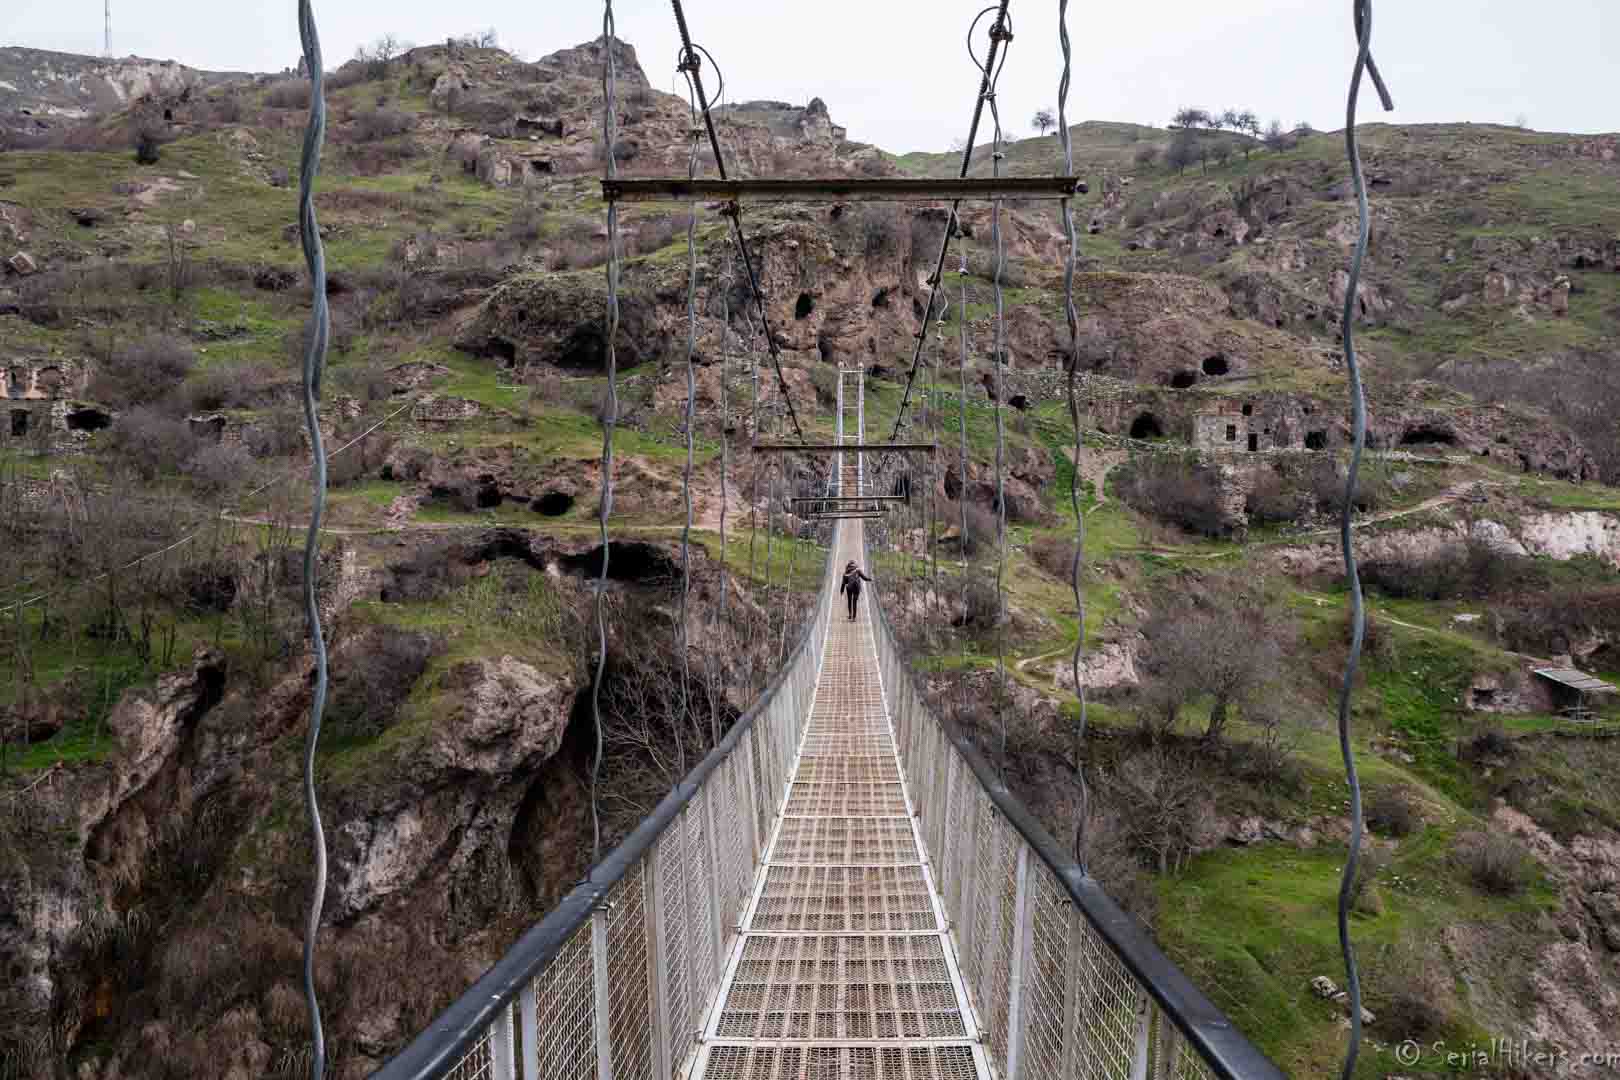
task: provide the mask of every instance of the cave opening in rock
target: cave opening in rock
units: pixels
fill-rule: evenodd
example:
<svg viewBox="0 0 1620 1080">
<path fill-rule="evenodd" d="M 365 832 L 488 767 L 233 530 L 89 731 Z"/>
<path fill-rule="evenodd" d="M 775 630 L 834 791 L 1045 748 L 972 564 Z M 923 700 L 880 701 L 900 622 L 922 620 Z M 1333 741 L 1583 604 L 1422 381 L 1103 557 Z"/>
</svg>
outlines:
<svg viewBox="0 0 1620 1080">
<path fill-rule="evenodd" d="M 871 304 L 874 309 L 885 308 L 889 307 L 889 291 L 886 289 L 879 289 L 874 295 L 872 299 Z"/>
<path fill-rule="evenodd" d="M 503 501 L 503 495 L 498 485 L 491 483 L 482 483 L 478 488 L 475 495 L 475 505 L 481 509 L 488 509 L 500 506 Z"/>
<path fill-rule="evenodd" d="M 1229 373 L 1231 367 L 1226 357 L 1221 354 L 1216 354 L 1203 359 L 1202 368 L 1204 374 L 1212 376 L 1223 376 Z"/>
<path fill-rule="evenodd" d="M 574 507 L 575 497 L 571 494 L 557 490 L 553 490 L 543 493 L 534 503 L 535 508 L 541 515 L 555 517 L 567 514 Z"/>
<path fill-rule="evenodd" d="M 822 361 L 828 363 L 832 363 L 834 358 L 833 350 L 831 342 L 823 338 L 818 340 L 817 345 L 818 353 Z"/>
<path fill-rule="evenodd" d="M 1252 403 L 1245 403 L 1241 409 L 1241 414 L 1246 417 L 1253 415 L 1253 407 Z"/>
<path fill-rule="evenodd" d="M 95 431 L 107 428 L 111 423 L 111 416 L 103 410 L 90 407 L 81 407 L 68 412 L 65 419 L 67 428 L 71 431 Z"/>
<path fill-rule="evenodd" d="M 1158 419 L 1150 412 L 1144 412 L 1134 419 L 1129 430 L 1130 437 L 1134 439 L 1151 439 L 1164 437 L 1164 431 Z"/>
<path fill-rule="evenodd" d="M 1259 449 L 1259 434 L 1250 432 L 1248 436 L 1247 441 L 1247 448 L 1249 452 L 1257 452 Z"/>
<path fill-rule="evenodd" d="M 1400 440 L 1400 445 L 1406 446 L 1421 445 L 1456 445 L 1457 441 L 1455 433 L 1447 429 L 1426 424 L 1406 429 Z"/>
<path fill-rule="evenodd" d="M 29 429 L 30 413 L 25 409 L 12 409 L 10 415 L 9 429 L 11 437 L 21 437 L 26 435 Z"/>
<path fill-rule="evenodd" d="M 679 575 L 679 567 L 672 557 L 654 544 L 630 541 L 610 541 L 608 574 L 609 580 L 644 584 L 672 581 Z M 599 545 L 581 554 L 561 557 L 558 564 L 566 570 L 594 577 L 600 574 L 603 548 Z"/>
<path fill-rule="evenodd" d="M 1186 389 L 1195 385 L 1198 379 L 1197 373 L 1189 370 L 1183 370 L 1173 374 L 1170 380 L 1170 386 L 1175 389 Z"/>
<path fill-rule="evenodd" d="M 814 311 L 815 305 L 814 300 L 809 293 L 800 293 L 795 305 L 795 319 L 800 320 L 807 318 Z"/>
<path fill-rule="evenodd" d="M 1319 429 L 1305 433 L 1304 445 L 1307 450 L 1321 450 L 1327 447 L 1327 433 Z"/>
</svg>

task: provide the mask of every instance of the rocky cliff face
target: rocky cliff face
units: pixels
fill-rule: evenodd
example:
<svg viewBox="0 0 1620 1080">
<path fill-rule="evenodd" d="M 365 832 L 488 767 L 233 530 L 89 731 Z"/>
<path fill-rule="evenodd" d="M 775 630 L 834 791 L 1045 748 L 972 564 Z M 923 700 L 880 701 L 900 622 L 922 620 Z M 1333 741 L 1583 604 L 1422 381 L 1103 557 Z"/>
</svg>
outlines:
<svg viewBox="0 0 1620 1080">
<path fill-rule="evenodd" d="M 113 114 L 144 99 L 180 99 L 194 89 L 248 76 L 198 71 L 175 62 L 137 58 L 107 59 L 18 47 L 0 47 L 0 126 L 22 132 L 43 129 L 63 121 L 75 121 Z"/>
</svg>

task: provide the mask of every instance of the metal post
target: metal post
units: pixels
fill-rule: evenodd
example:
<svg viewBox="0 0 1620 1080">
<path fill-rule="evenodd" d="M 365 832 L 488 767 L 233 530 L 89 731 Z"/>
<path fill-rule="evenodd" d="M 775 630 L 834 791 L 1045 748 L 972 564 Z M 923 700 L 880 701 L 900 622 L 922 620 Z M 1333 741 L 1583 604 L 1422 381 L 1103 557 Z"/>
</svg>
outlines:
<svg viewBox="0 0 1620 1080">
<path fill-rule="evenodd" d="M 1150 1060 L 1151 1037 L 1151 1027 L 1153 1010 L 1151 1000 L 1144 992 L 1141 996 L 1138 1008 L 1138 1022 L 1130 1080 L 1147 1080 Z"/>
<path fill-rule="evenodd" d="M 719 852 L 714 804 L 714 796 L 720 787 L 718 780 L 720 774 L 718 769 L 704 786 L 703 799 L 705 832 L 708 860 L 707 888 L 709 893 L 709 909 L 712 926 L 713 969 L 715 976 L 717 989 L 723 976 L 725 961 L 724 949 L 725 939 L 723 919 L 720 902 L 720 887 Z"/>
<path fill-rule="evenodd" d="M 1085 987 L 1081 986 L 1084 972 L 1083 954 L 1086 930 L 1081 912 L 1071 902 L 1069 906 L 1068 939 L 1065 963 L 1064 1002 L 1065 1018 L 1062 1066 L 1060 1076 L 1067 1080 L 1079 1080 L 1080 1070 L 1082 1034 L 1080 1025 L 1082 1012 L 1081 1003 L 1085 996 Z"/>
<path fill-rule="evenodd" d="M 652 1026 L 650 1039 L 655 1077 L 672 1076 L 671 1049 L 672 1042 L 669 1009 L 669 971 L 660 916 L 667 901 L 657 866 L 659 845 L 655 844 L 642 859 L 644 900 L 643 911 L 647 945 L 647 969 L 649 992 L 651 996 L 649 1014 Z M 674 826 L 678 834 L 678 818 Z"/>
<path fill-rule="evenodd" d="M 533 978 L 525 983 L 520 995 L 520 1022 L 522 1053 L 522 1080 L 540 1080 L 538 1066 L 539 1048 L 537 998 Z"/>
<path fill-rule="evenodd" d="M 592 913 L 592 971 L 594 998 L 594 1021 L 597 1057 L 597 1080 L 613 1080 L 614 1075 L 610 1025 L 610 1007 L 607 944 L 608 927 L 607 908 L 599 903 Z"/>
<path fill-rule="evenodd" d="M 751 865 L 763 858 L 762 841 L 759 822 L 758 804 L 754 774 L 754 746 L 752 738 L 741 741 L 738 748 L 743 751 L 741 766 L 744 776 L 752 857 Z M 739 910 L 739 920 L 743 913 Z"/>
<path fill-rule="evenodd" d="M 1008 1064 L 1007 1073 L 1008 1080 L 1019 1080 L 1019 1068 L 1024 1032 L 1028 1022 L 1027 997 L 1032 948 L 1033 905 L 1029 866 L 1030 846 L 1026 843 L 1019 843 L 1019 850 L 1015 899 L 1015 930 L 1011 956 L 1009 994 Z"/>
<path fill-rule="evenodd" d="M 516 1080 L 515 1060 L 513 1034 L 513 1012 L 510 1002 L 499 1011 L 492 1028 L 490 1040 L 493 1080 Z"/>
<path fill-rule="evenodd" d="M 844 441 L 844 372 L 841 366 L 838 371 L 837 390 L 835 442 L 841 446 Z M 840 453 L 833 464 L 837 475 L 837 491 L 840 496 L 846 496 L 843 485 L 842 453 Z"/>
<path fill-rule="evenodd" d="M 858 440 L 861 444 L 865 444 L 864 411 L 864 384 L 865 368 L 860 368 L 856 374 L 857 400 L 857 420 Z M 857 451 L 857 492 L 863 492 L 867 489 L 864 480 L 864 453 Z"/>
</svg>

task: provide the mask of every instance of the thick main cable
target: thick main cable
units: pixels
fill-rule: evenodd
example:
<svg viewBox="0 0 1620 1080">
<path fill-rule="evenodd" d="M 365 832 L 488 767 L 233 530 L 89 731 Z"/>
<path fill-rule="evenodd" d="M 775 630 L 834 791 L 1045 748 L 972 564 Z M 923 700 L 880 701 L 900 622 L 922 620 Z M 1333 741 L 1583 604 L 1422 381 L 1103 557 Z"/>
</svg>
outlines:
<svg viewBox="0 0 1620 1080">
<path fill-rule="evenodd" d="M 970 170 L 975 142 L 987 97 L 994 88 L 993 72 L 998 72 L 996 57 L 1003 39 L 1010 41 L 1007 12 L 1010 0 L 1000 0 L 996 20 L 992 25 L 991 40 L 986 63 L 981 67 L 974 56 L 975 67 L 980 67 L 981 83 L 976 99 L 958 178 L 966 178 Z M 935 296 L 943 281 L 944 268 L 953 232 L 958 220 L 960 200 L 955 200 L 952 205 L 933 275 L 929 280 L 930 291 L 906 384 L 890 440 L 895 441 L 903 424 L 933 312 Z M 983 17 L 982 11 L 974 25 Z"/>
<path fill-rule="evenodd" d="M 1074 296 L 1074 283 L 1078 254 L 1078 238 L 1070 199 L 1063 199 L 1059 208 L 1068 246 L 1064 272 L 1065 315 L 1069 336 L 1067 400 L 1074 437 L 1074 459 L 1071 474 L 1070 497 L 1076 532 L 1076 548 L 1071 564 L 1071 586 L 1077 614 L 1077 640 L 1071 658 L 1071 673 L 1075 686 L 1079 709 L 1075 741 L 1075 765 L 1079 791 L 1074 847 L 1075 859 L 1082 869 L 1088 872 L 1088 843 L 1089 793 L 1085 770 L 1085 744 L 1088 722 L 1087 691 L 1081 676 L 1081 662 L 1085 641 L 1086 604 L 1081 582 L 1086 539 L 1085 522 L 1079 495 L 1083 446 L 1077 388 L 1079 360 L 1078 318 Z M 1066 172 L 1073 172 L 1072 142 L 1066 115 L 1066 104 L 1071 84 L 1072 50 L 1066 23 L 1068 0 L 1059 0 L 1059 39 L 1063 62 L 1058 93 L 1058 122 Z"/>
<path fill-rule="evenodd" d="M 327 481 L 327 466 L 318 414 L 321 378 L 330 332 L 325 259 L 314 203 L 314 188 L 326 124 L 323 59 L 311 0 L 298 0 L 298 25 L 304 60 L 310 76 L 311 98 L 300 161 L 299 233 L 312 291 L 311 335 L 302 364 L 303 410 L 310 438 L 313 471 L 311 513 L 303 556 L 303 594 L 306 620 L 315 662 L 315 676 L 303 762 L 303 796 L 310 827 L 314 868 L 303 945 L 303 987 L 311 1033 L 311 1080 L 323 1080 L 326 1066 L 325 1040 L 316 985 L 315 956 L 327 877 L 327 853 L 314 778 L 315 758 L 328 688 L 328 659 L 316 592 L 317 560 Z"/>
<path fill-rule="evenodd" d="M 1360 464 L 1366 440 L 1366 409 L 1358 358 L 1355 351 L 1354 328 L 1359 283 L 1369 241 L 1370 211 L 1366 185 L 1357 139 L 1357 115 L 1362 75 L 1369 69 L 1372 28 L 1371 0 L 1351 0 L 1358 49 L 1347 97 L 1346 150 L 1357 200 L 1358 232 L 1342 309 L 1342 338 L 1351 394 L 1353 443 L 1341 512 L 1340 539 L 1350 597 L 1352 628 L 1351 641 L 1338 700 L 1338 741 L 1349 787 L 1351 816 L 1348 856 L 1341 877 L 1337 908 L 1337 928 L 1347 981 L 1350 1030 L 1341 1080 L 1352 1080 L 1363 1034 L 1360 980 L 1348 921 L 1359 863 L 1363 826 L 1363 812 L 1360 786 L 1350 738 L 1350 708 L 1353 687 L 1364 641 L 1365 615 L 1361 583 L 1352 543 L 1352 521 Z M 1393 101 L 1373 67 L 1373 79 L 1386 112 L 1393 109 Z"/>
<path fill-rule="evenodd" d="M 607 208 L 608 251 L 606 268 L 608 288 L 606 323 L 607 413 L 603 420 L 602 493 L 599 508 L 599 524 L 602 558 L 594 605 L 599 651 L 592 686 L 592 714 L 596 737 L 590 782 L 593 845 L 592 870 L 601 860 L 601 830 L 598 791 L 604 746 L 600 704 L 607 649 L 605 610 L 609 564 L 609 526 L 613 489 L 613 438 L 617 421 L 616 360 L 615 344 L 619 321 L 618 211 L 616 202 L 609 201 Z M 616 64 L 614 53 L 616 39 L 612 0 L 605 0 L 603 27 L 604 55 L 604 156 L 607 179 L 616 177 L 615 147 L 616 141 Z"/>
</svg>

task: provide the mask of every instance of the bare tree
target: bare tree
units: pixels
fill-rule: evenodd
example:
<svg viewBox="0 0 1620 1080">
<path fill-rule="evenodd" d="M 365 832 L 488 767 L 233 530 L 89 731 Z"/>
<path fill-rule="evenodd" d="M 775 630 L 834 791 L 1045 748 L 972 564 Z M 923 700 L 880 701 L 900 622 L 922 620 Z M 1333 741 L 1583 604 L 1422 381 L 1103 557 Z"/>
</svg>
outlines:
<svg viewBox="0 0 1620 1080">
<path fill-rule="evenodd" d="M 1053 110 L 1049 107 L 1038 109 L 1031 120 L 1032 126 L 1036 128 L 1042 136 L 1057 124 L 1057 118 Z"/>
<path fill-rule="evenodd" d="M 1188 130 L 1209 126 L 1212 116 L 1206 111 L 1201 109 L 1189 107 L 1183 107 L 1174 114 L 1170 125 L 1173 129 Z"/>
<path fill-rule="evenodd" d="M 1164 590 L 1143 631 L 1149 645 L 1143 661 L 1149 698 L 1161 723 L 1172 727 L 1180 709 L 1202 695 L 1211 699 L 1205 738 L 1220 739 L 1234 705 L 1257 699 L 1271 682 L 1284 654 L 1283 642 L 1294 633 L 1291 624 L 1275 611 L 1264 592 L 1235 578 L 1212 578 L 1202 585 Z"/>
<path fill-rule="evenodd" d="M 1178 175 L 1183 174 L 1187 165 L 1198 159 L 1199 150 L 1197 137 L 1190 128 L 1183 127 L 1178 131 L 1165 151 L 1164 156 L 1167 165 L 1176 169 Z"/>
<path fill-rule="evenodd" d="M 1274 152 L 1282 152 L 1292 148 L 1294 144 L 1293 136 L 1284 130 L 1279 120 L 1273 119 L 1267 128 L 1263 137 L 1263 142 L 1268 149 Z"/>
</svg>

